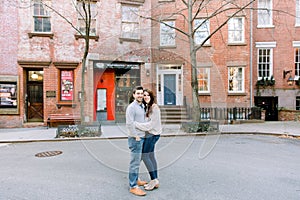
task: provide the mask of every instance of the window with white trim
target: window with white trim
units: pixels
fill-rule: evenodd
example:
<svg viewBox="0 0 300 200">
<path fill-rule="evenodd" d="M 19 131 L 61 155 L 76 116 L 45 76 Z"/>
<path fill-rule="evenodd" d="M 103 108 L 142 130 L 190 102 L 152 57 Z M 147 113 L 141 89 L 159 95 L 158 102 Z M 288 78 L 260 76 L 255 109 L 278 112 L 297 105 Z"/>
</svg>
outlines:
<svg viewBox="0 0 300 200">
<path fill-rule="evenodd" d="M 295 48 L 295 76 L 298 76 L 299 78 L 300 74 L 300 48 Z"/>
<path fill-rule="evenodd" d="M 271 78 L 271 77 L 273 74 L 273 62 L 272 64 L 273 56 L 273 49 L 271 48 L 259 48 L 258 51 L 258 77 L 259 79 L 266 78 Z"/>
<path fill-rule="evenodd" d="M 300 0 L 296 0 L 296 26 L 300 26 Z"/>
<path fill-rule="evenodd" d="M 228 22 L 228 42 L 231 43 L 243 43 L 245 39 L 244 38 L 244 17 L 232 17 Z"/>
<path fill-rule="evenodd" d="M 175 29 L 171 27 L 175 27 L 175 21 L 164 21 L 164 23 L 161 23 L 160 26 L 160 46 L 175 46 Z"/>
<path fill-rule="evenodd" d="M 210 91 L 210 68 L 197 68 L 197 72 L 198 88 L 198 93 L 209 93 Z"/>
<path fill-rule="evenodd" d="M 272 16 L 272 0 L 259 0 L 258 3 L 258 26 L 261 27 L 269 27 L 273 25 Z"/>
<path fill-rule="evenodd" d="M 207 19 L 195 19 L 194 22 L 194 27 L 195 33 L 194 38 L 195 44 L 200 45 L 201 45 L 204 40 L 210 35 L 210 31 L 209 20 Z M 210 43 L 209 38 L 205 43 L 205 44 L 209 44 Z"/>
<path fill-rule="evenodd" d="M 228 70 L 228 91 L 231 92 L 244 92 L 244 67 L 240 67 L 236 66 L 238 67 L 229 67 Z"/>
<path fill-rule="evenodd" d="M 86 35 L 86 22 L 87 18 L 85 16 L 85 12 L 83 6 L 83 2 L 79 0 L 77 2 L 78 21 L 78 28 L 81 33 L 81 34 Z M 90 6 L 91 14 L 91 18 L 90 31 L 89 36 L 96 36 L 96 17 L 97 15 L 96 2 L 90 1 L 91 2 L 86 2 L 85 5 L 86 10 L 88 11 L 88 6 Z"/>
<path fill-rule="evenodd" d="M 121 30 L 122 30 L 121 36 L 122 38 L 133 39 L 140 39 L 140 31 L 139 12 L 139 7 L 137 6 L 125 4 L 122 4 L 122 26 Z"/>
<path fill-rule="evenodd" d="M 35 0 L 33 4 L 33 12 L 34 28 L 34 32 L 38 32 L 47 33 L 51 32 L 51 27 L 50 14 L 49 10 L 45 5 L 45 4 L 49 5 L 51 4 L 47 1 L 43 2 L 39 0 Z"/>
</svg>

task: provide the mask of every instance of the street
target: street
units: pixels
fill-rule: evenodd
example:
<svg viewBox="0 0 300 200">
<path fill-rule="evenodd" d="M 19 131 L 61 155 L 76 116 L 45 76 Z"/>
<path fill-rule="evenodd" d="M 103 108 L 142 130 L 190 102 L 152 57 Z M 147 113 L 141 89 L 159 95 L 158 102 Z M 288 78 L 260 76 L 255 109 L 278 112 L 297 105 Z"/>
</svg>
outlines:
<svg viewBox="0 0 300 200">
<path fill-rule="evenodd" d="M 68 141 L 62 142 L 45 142 L 1 144 L 0 149 L 0 200 L 36 200 L 45 199 L 49 200 L 68 199 L 76 200 L 97 199 L 105 200 L 130 199 L 163 199 L 228 200 L 296 200 L 300 199 L 300 140 L 296 139 L 270 136 L 249 135 L 218 135 L 202 137 L 196 136 L 161 137 L 156 147 L 159 170 L 160 188 L 153 191 L 149 191 L 145 197 L 137 197 L 129 193 L 128 182 L 128 172 L 129 152 L 126 139 Z M 48 157 L 37 157 L 36 154 L 45 152 L 54 153 L 51 151 L 61 151 L 61 154 Z M 140 178 L 148 180 L 148 175 L 142 163 Z"/>
</svg>

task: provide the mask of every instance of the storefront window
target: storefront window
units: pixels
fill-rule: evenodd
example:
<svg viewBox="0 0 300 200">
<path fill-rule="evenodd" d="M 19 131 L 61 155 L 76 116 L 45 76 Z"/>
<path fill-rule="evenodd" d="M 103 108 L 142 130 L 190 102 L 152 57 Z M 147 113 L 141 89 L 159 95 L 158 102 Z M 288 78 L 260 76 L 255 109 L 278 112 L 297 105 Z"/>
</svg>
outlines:
<svg viewBox="0 0 300 200">
<path fill-rule="evenodd" d="M 60 100 L 63 101 L 73 101 L 74 97 L 74 90 L 73 86 L 74 86 L 73 82 L 74 82 L 73 70 L 61 70 L 60 72 L 61 77 L 60 78 L 61 82 L 60 95 Z"/>
<path fill-rule="evenodd" d="M 119 69 L 117 70 L 116 71 L 116 119 L 119 123 L 120 122 L 125 120 L 125 114 L 126 108 L 128 105 L 133 99 L 132 92 L 134 87 L 140 85 L 140 75 L 139 77 L 140 70 L 138 69 L 130 69 L 129 71 L 120 69 Z"/>
</svg>

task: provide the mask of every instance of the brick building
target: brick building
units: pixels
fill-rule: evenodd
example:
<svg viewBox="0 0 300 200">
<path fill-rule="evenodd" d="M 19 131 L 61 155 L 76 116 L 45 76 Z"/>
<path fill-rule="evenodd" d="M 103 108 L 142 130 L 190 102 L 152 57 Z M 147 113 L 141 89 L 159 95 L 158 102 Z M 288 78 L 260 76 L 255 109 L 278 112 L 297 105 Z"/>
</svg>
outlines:
<svg viewBox="0 0 300 200">
<path fill-rule="evenodd" d="M 84 34 L 83 19 L 76 10 L 76 5 L 80 7 L 82 3 L 64 0 L 54 1 L 19 1 L 17 5 L 4 1 L 0 16 L 2 30 L 1 34 L 0 77 L 1 90 L 0 127 L 20 127 L 35 122 L 46 123 L 49 114 L 55 113 L 68 114 L 79 114 L 81 109 L 80 104 L 81 93 L 85 93 L 84 106 L 84 122 L 91 123 L 102 121 L 123 122 L 126 107 L 129 101 L 133 87 L 140 84 L 155 91 L 159 106 L 175 106 L 192 105 L 192 95 L 191 80 L 192 67 L 188 37 L 183 33 L 189 31 L 187 21 L 189 12 L 186 6 L 180 0 L 127 0 L 91 1 L 92 19 L 89 54 L 86 69 L 82 73 L 82 59 L 85 45 L 84 38 L 69 24 L 71 23 Z M 253 5 L 241 0 L 232 5 L 226 1 L 214 1 L 204 5 L 199 1 L 193 9 L 193 14 L 197 13 L 197 8 L 201 8 L 193 23 L 193 28 L 198 27 L 194 37 L 196 47 L 206 40 L 196 54 L 196 63 L 199 101 L 201 107 L 251 107 L 255 105 L 263 107 L 270 116 L 267 120 L 277 120 L 276 115 L 279 107 L 283 107 L 295 110 L 299 108 L 299 88 L 294 80 L 291 86 L 286 83 L 290 76 L 297 81 L 299 77 L 299 18 L 299 0 L 293 1 L 287 6 L 279 1 L 258 1 Z M 239 9 L 243 6 L 268 8 L 260 11 L 254 11 L 250 9 Z M 273 9 L 287 11 L 296 15 L 288 15 L 282 12 L 270 11 Z M 82 75 L 85 77 L 85 88 L 81 88 Z M 222 12 L 215 14 L 216 8 L 222 8 Z M 214 32 L 213 36 L 207 40 L 207 36 Z"/>
</svg>

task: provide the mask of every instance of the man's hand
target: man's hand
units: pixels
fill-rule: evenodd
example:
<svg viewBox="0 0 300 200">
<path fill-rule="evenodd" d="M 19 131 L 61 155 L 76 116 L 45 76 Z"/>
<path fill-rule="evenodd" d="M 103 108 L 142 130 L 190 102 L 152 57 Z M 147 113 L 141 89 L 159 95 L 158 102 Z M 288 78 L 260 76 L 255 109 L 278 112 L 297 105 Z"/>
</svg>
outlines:
<svg viewBox="0 0 300 200">
<path fill-rule="evenodd" d="M 142 139 L 138 136 L 135 137 L 136 141 L 140 141 Z"/>
</svg>

